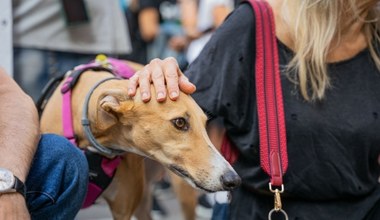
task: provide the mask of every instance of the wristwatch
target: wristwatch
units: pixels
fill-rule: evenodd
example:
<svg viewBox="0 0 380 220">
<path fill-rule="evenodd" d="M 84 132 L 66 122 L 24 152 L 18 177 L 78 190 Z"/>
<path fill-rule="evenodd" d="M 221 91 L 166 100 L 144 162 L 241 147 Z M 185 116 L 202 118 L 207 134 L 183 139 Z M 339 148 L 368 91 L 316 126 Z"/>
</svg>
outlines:
<svg viewBox="0 0 380 220">
<path fill-rule="evenodd" d="M 20 179 L 13 175 L 13 173 L 9 170 L 4 168 L 0 168 L 0 194 L 8 193 L 17 192 L 21 194 L 25 197 L 26 195 L 26 188 L 24 184 Z"/>
</svg>

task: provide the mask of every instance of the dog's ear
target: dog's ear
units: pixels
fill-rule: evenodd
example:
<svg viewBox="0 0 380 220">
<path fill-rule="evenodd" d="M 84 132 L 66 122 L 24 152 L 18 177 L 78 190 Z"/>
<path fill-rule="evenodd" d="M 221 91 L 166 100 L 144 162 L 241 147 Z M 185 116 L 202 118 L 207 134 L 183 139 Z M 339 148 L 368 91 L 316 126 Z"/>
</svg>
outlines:
<svg viewBox="0 0 380 220">
<path fill-rule="evenodd" d="M 97 104 L 96 127 L 101 130 L 105 130 L 116 124 L 118 122 L 121 111 L 125 111 L 125 106 L 121 107 L 121 102 L 123 102 L 129 99 L 129 98 L 126 93 L 127 92 L 120 89 L 114 90 L 108 90 L 103 92 L 99 97 Z"/>
</svg>

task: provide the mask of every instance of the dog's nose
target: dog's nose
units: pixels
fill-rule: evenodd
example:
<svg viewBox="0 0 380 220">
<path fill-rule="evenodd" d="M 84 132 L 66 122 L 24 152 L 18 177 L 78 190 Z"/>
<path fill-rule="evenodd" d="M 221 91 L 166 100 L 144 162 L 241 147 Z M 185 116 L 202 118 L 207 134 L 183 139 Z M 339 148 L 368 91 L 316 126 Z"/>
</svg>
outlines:
<svg viewBox="0 0 380 220">
<path fill-rule="evenodd" d="M 241 181 L 241 179 L 238 174 L 234 171 L 229 170 L 220 177 L 220 179 L 222 183 L 224 189 L 227 190 L 231 190 L 236 187 L 240 185 Z"/>
</svg>

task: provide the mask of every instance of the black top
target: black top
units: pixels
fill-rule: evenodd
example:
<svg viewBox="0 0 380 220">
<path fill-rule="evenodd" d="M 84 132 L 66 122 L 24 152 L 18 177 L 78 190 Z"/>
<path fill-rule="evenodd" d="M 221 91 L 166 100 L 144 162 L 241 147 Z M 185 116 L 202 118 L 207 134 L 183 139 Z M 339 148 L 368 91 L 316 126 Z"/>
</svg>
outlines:
<svg viewBox="0 0 380 220">
<path fill-rule="evenodd" d="M 169 19 L 179 19 L 177 9 L 177 0 L 139 0 L 139 7 L 142 8 L 155 8 L 158 10 L 159 14 L 159 18 L 161 23 Z"/>
<path fill-rule="evenodd" d="M 364 50 L 351 59 L 328 65 L 332 86 L 326 93 L 326 98 L 322 101 L 314 103 L 306 102 L 299 93 L 297 86 L 287 78 L 284 67 L 291 59 L 292 53 L 285 45 L 278 41 L 279 54 L 287 136 L 289 164 L 288 170 L 284 177 L 285 190 L 288 198 L 316 203 L 320 213 L 324 212 L 322 207 L 329 201 L 355 200 L 367 195 L 359 207 L 364 209 L 354 219 L 363 219 L 363 213 L 368 212 L 380 198 L 378 178 L 380 174 L 377 160 L 380 150 L 380 73 L 371 59 L 369 49 Z M 252 8 L 247 4 L 241 4 L 217 31 L 196 60 L 190 66 L 186 73 L 190 80 L 198 87 L 193 97 L 208 114 L 223 117 L 228 134 L 240 151 L 240 156 L 234 167 L 242 178 L 244 190 L 255 191 L 268 190 L 269 176 L 260 168 L 258 125 L 254 76 L 255 48 L 255 23 Z M 331 212 L 323 218 L 317 213 L 304 219 L 343 219 L 345 215 Z M 354 210 L 346 204 L 340 208 L 347 209 L 350 218 Z M 256 213 L 262 209 L 257 207 Z M 249 209 L 256 209 L 251 205 Z M 297 209 L 297 213 L 303 212 Z"/>
</svg>

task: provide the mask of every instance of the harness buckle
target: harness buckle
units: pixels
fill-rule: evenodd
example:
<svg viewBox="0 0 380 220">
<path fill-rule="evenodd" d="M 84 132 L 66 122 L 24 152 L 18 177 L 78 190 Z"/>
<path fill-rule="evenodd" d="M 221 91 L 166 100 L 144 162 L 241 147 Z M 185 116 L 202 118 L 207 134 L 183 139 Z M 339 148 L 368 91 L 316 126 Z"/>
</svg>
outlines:
<svg viewBox="0 0 380 220">
<path fill-rule="evenodd" d="M 106 68 L 111 68 L 110 63 L 107 56 L 103 54 L 98 54 L 95 59 L 95 62 L 99 65 Z"/>
<path fill-rule="evenodd" d="M 70 90 L 71 90 L 73 85 L 72 86 L 73 77 L 68 77 L 66 81 L 63 84 L 61 88 L 61 93 L 64 94 Z"/>
</svg>

